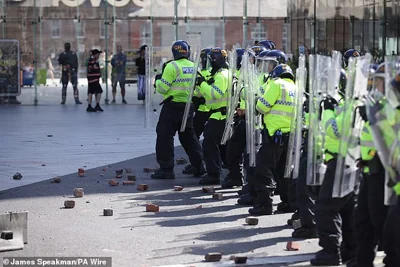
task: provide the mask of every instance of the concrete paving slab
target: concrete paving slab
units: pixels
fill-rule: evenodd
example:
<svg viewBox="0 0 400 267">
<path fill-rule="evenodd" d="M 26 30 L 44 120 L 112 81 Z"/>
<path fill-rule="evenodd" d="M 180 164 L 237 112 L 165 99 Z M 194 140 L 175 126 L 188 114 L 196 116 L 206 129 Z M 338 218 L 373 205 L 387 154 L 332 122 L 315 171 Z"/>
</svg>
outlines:
<svg viewBox="0 0 400 267">
<path fill-rule="evenodd" d="M 53 100 L 48 99 L 50 105 L 44 105 L 39 102 L 39 106 L 30 106 L 0 105 L 0 120 L 2 124 L 0 131 L 2 143 L 0 150 L 0 191 L 11 188 L 32 183 L 75 172 L 81 167 L 92 168 L 149 154 L 154 152 L 156 136 L 154 129 L 144 129 L 144 105 L 109 105 L 103 107 L 105 111 L 101 114 L 86 114 L 86 105 L 75 106 L 75 104 L 60 105 L 57 99 L 60 92 L 57 88 L 53 88 L 52 94 Z M 12 176 L 19 171 L 24 177 L 18 181 L 12 180 Z"/>
</svg>

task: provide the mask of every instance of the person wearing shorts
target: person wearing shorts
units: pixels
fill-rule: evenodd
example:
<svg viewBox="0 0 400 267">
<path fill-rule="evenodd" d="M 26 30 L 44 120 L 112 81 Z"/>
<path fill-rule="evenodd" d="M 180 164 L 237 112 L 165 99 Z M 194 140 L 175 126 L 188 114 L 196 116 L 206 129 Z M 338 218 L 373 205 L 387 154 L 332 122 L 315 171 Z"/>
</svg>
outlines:
<svg viewBox="0 0 400 267">
<path fill-rule="evenodd" d="M 101 108 L 99 102 L 100 104 L 101 95 L 103 91 L 101 87 L 100 82 L 101 72 L 99 64 L 99 57 L 102 52 L 97 49 L 95 49 L 91 51 L 91 56 L 89 59 L 87 66 L 88 91 L 88 106 L 86 111 L 89 112 L 103 112 L 103 109 Z M 93 108 L 91 104 L 93 95 L 95 95 L 96 104 L 97 105 Z"/>
</svg>

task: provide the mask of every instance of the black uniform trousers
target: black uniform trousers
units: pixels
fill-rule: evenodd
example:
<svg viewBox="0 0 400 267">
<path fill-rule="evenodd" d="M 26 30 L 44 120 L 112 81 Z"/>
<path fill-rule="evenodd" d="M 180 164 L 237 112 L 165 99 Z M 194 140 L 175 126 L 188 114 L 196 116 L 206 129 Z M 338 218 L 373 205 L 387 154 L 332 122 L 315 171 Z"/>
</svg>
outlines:
<svg viewBox="0 0 400 267">
<path fill-rule="evenodd" d="M 212 118 L 205 124 L 204 133 L 203 148 L 204 160 L 206 164 L 206 167 L 208 175 L 214 177 L 220 177 L 222 164 L 220 146 L 223 134 L 225 128 L 225 124 L 226 120 L 217 120 Z"/>
<path fill-rule="evenodd" d="M 383 234 L 382 247 L 386 254 L 386 256 L 383 261 L 385 263 L 385 267 L 395 267 L 400 266 L 400 196 L 397 199 L 397 204 L 393 206 L 390 206 L 384 227 Z"/>
<path fill-rule="evenodd" d="M 257 191 L 257 195 L 256 204 L 264 206 L 272 210 L 273 206 L 272 205 L 273 200 L 272 197 L 273 193 L 276 188 L 276 180 L 278 177 L 274 176 L 278 173 L 282 173 L 282 178 L 286 163 L 286 159 L 288 146 L 288 139 L 289 139 L 287 134 L 283 135 L 282 145 L 274 143 L 268 133 L 265 130 L 263 133 L 263 140 L 262 145 L 257 154 L 256 159 L 256 166 L 254 169 L 255 173 L 254 178 L 254 187 Z M 281 171 L 278 172 L 279 169 L 283 169 L 283 172 Z"/>
<path fill-rule="evenodd" d="M 189 113 L 185 131 L 184 132 L 180 132 L 181 125 L 184 113 L 186 103 L 169 102 L 163 105 L 157 125 L 156 130 L 157 135 L 156 146 L 156 153 L 157 161 L 160 165 L 160 168 L 167 171 L 172 171 L 174 167 L 174 137 L 177 131 L 180 142 L 189 158 L 190 163 L 197 168 L 201 167 L 203 156 L 200 144 L 195 134 L 193 126 L 193 107 Z"/>
<path fill-rule="evenodd" d="M 196 135 L 199 140 L 200 138 L 204 131 L 204 127 L 210 116 L 210 112 L 196 111 L 194 115 L 193 122 L 194 130 Z"/>
<path fill-rule="evenodd" d="M 375 256 L 375 247 L 380 244 L 382 239 L 383 229 L 386 219 L 388 207 L 384 205 L 384 197 L 385 177 L 384 173 L 380 174 L 364 174 L 360 184 L 360 188 L 357 200 L 357 205 L 354 213 L 355 215 L 355 224 L 357 244 L 357 263 L 365 267 L 372 266 Z"/>
<path fill-rule="evenodd" d="M 242 180 L 243 176 L 243 155 L 245 151 L 246 145 L 246 126 L 244 117 L 240 117 L 242 118 L 237 118 L 233 127 L 233 132 L 231 137 L 228 141 L 226 147 L 226 163 L 228 166 L 229 172 L 228 176 L 232 179 L 237 180 Z"/>
<path fill-rule="evenodd" d="M 327 168 L 323 182 L 321 186 L 315 208 L 315 217 L 317 229 L 319 237 L 319 244 L 323 249 L 329 253 L 339 253 L 343 250 L 350 254 L 355 254 L 356 246 L 354 225 L 353 216 L 352 217 L 355 204 L 355 193 L 353 192 L 342 198 L 333 198 L 332 196 L 337 160 L 332 158 L 327 164 Z M 342 243 L 339 242 L 342 237 Z"/>
<path fill-rule="evenodd" d="M 79 93 L 78 86 L 77 81 L 78 83 L 77 71 L 62 71 L 62 76 L 61 80 L 62 84 L 62 101 L 66 101 L 67 91 L 68 84 L 70 81 L 73 87 L 74 97 L 75 101 L 79 101 Z"/>
<path fill-rule="evenodd" d="M 296 197 L 297 207 L 301 224 L 303 228 L 311 229 L 316 227 L 315 220 L 315 202 L 318 196 L 319 186 L 307 186 L 307 154 L 303 153 L 300 160 L 299 175 L 297 179 L 296 192 Z"/>
</svg>

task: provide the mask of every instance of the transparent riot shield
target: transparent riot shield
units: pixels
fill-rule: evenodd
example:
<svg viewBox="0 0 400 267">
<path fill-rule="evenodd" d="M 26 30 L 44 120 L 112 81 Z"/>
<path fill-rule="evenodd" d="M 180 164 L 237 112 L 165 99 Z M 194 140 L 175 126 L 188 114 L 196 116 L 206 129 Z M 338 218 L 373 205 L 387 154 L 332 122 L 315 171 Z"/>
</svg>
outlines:
<svg viewBox="0 0 400 267">
<path fill-rule="evenodd" d="M 394 130 L 386 116 L 387 111 L 384 110 L 391 107 L 386 99 L 381 100 L 380 96 L 377 100 L 373 92 L 367 96 L 366 110 L 371 131 L 370 132 L 373 138 L 373 141 L 382 164 L 387 174 L 395 183 L 400 182 L 400 177 L 399 173 L 390 163 L 390 147 L 396 142 L 393 142 L 398 136 Z"/>
<path fill-rule="evenodd" d="M 386 138 L 386 143 L 389 148 L 389 160 L 388 164 L 400 175 L 400 57 L 395 56 L 385 57 L 385 93 L 388 104 L 385 108 L 385 114 L 387 119 L 387 123 L 390 125 L 391 131 L 394 136 L 394 140 L 390 140 L 389 138 Z M 381 131 L 386 131 L 381 126 Z"/>
<path fill-rule="evenodd" d="M 185 41 L 189 44 L 191 52 L 192 51 L 197 51 L 199 48 L 201 51 L 201 32 L 186 32 L 186 37 Z M 196 62 L 196 54 L 194 53 L 190 53 L 190 57 L 189 59 L 194 62 Z"/>
<path fill-rule="evenodd" d="M 157 92 L 155 86 L 155 79 L 157 74 L 162 74 L 163 68 L 167 62 L 173 59 L 171 51 L 171 47 L 164 46 L 166 47 L 147 47 L 145 55 L 146 73 L 146 87 L 145 110 L 146 110 L 145 117 L 145 128 L 153 128 L 156 126 L 162 106 L 160 105 L 165 97 Z"/>
<path fill-rule="evenodd" d="M 235 76 L 236 70 L 236 64 L 237 58 L 236 49 L 231 50 L 228 55 L 229 60 L 229 64 L 228 89 L 232 90 L 228 90 L 227 109 L 227 114 L 225 127 L 221 142 L 222 145 L 226 144 L 227 140 L 231 137 L 232 133 L 232 127 L 234 114 L 239 101 L 239 96 L 241 87 L 238 81 Z"/>
<path fill-rule="evenodd" d="M 354 191 L 354 187 L 358 180 L 360 172 L 356 162 L 360 154 L 359 140 L 364 123 L 358 112 L 357 106 L 361 103 L 358 101 L 365 98 L 367 94 L 367 90 L 369 74 L 369 67 L 373 58 L 369 53 L 364 56 L 356 59 L 352 59 L 349 63 L 348 76 L 344 106 L 343 107 L 343 119 L 341 129 L 338 155 L 335 173 L 335 180 L 332 193 L 332 197 L 337 198 L 341 198 Z"/>
<path fill-rule="evenodd" d="M 331 62 L 328 67 L 329 69 L 330 74 L 328 77 L 328 94 L 333 97 L 336 95 L 336 92 L 339 87 L 341 68 L 342 70 L 342 56 L 340 52 L 336 51 L 332 51 L 332 57 Z"/>
<path fill-rule="evenodd" d="M 300 159 L 302 140 L 302 131 L 303 99 L 307 74 L 307 71 L 305 63 L 306 60 L 304 55 L 299 56 L 299 67 L 296 71 L 296 95 L 294 99 L 295 103 L 294 108 L 294 113 L 291 122 L 291 126 L 290 131 L 288 148 L 286 160 L 285 174 L 284 177 L 289 178 L 297 179 L 299 170 Z"/>
<path fill-rule="evenodd" d="M 332 59 L 330 57 L 318 55 L 316 56 L 310 54 L 309 61 L 309 125 L 308 138 L 307 161 L 307 184 L 316 186 L 322 184 L 326 169 L 326 165 L 324 164 L 325 138 L 324 125 L 322 125 L 321 116 L 321 101 L 328 96 L 330 78 L 329 75 L 332 75 L 331 70 Z"/>
<path fill-rule="evenodd" d="M 387 206 L 393 206 L 397 204 L 397 196 L 392 188 L 389 186 L 391 182 L 391 180 L 390 176 L 388 172 L 385 172 L 385 185 L 384 194 L 385 200 L 384 198 L 385 203 L 383 203 Z"/>
<path fill-rule="evenodd" d="M 253 84 L 254 80 L 256 80 L 256 77 L 254 65 L 250 63 L 249 57 L 248 53 L 245 53 L 242 58 L 242 68 L 244 92 L 245 99 L 246 105 L 246 117 L 245 115 L 246 123 L 246 151 L 249 156 L 249 166 L 254 168 L 256 161 L 255 136 L 254 134 L 255 130 L 255 95 L 256 91 Z"/>
<path fill-rule="evenodd" d="M 190 87 L 188 89 L 188 98 L 186 104 L 184 113 L 181 125 L 180 132 L 184 132 L 186 128 L 187 121 L 192 104 L 192 99 L 196 84 L 196 80 L 200 64 L 200 47 L 198 47 L 194 52 L 192 51 L 193 56 L 195 60 L 194 63 L 194 68 L 192 74 Z"/>
<path fill-rule="evenodd" d="M 385 89 L 386 87 L 385 94 L 387 99 L 390 105 L 395 109 L 400 109 L 400 56 L 386 56 L 385 59 Z M 387 114 L 390 116 L 391 114 Z"/>
</svg>

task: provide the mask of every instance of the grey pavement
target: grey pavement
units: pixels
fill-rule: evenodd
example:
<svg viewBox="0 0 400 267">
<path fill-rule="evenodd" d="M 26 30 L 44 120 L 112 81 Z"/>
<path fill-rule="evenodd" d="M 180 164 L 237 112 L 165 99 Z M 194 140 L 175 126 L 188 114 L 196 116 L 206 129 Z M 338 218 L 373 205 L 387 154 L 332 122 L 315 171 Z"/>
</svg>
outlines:
<svg viewBox="0 0 400 267">
<path fill-rule="evenodd" d="M 217 190 L 225 194 L 222 201 L 213 200 L 211 194 L 204 194 L 198 184 L 198 179 L 180 174 L 184 165 L 176 166 L 177 179 L 164 181 L 150 180 L 150 174 L 143 171 L 144 167 L 153 168 L 157 166 L 154 153 L 155 136 L 154 129 L 143 129 L 144 108 L 140 103 L 127 105 L 114 105 L 104 106 L 105 112 L 101 114 L 86 114 L 85 105 L 77 106 L 70 104 L 62 107 L 56 100 L 60 90 L 51 92 L 55 100 L 45 105 L 39 98 L 39 106 L 26 106 L 0 105 L 2 143 L 0 157 L 0 212 L 23 210 L 29 211 L 29 242 L 23 250 L 0 253 L 0 257 L 17 256 L 57 257 L 66 256 L 112 256 L 113 266 L 237 266 L 228 258 L 232 255 L 245 255 L 249 257 L 248 266 L 309 266 L 308 261 L 319 248 L 316 239 L 299 241 L 301 251 L 286 251 L 286 242 L 294 240 L 290 238 L 292 230 L 286 223 L 291 214 L 260 217 L 260 223 L 256 226 L 246 226 L 247 207 L 235 205 L 238 196 L 235 190 Z M 108 180 L 115 178 L 115 169 L 131 168 L 137 177 L 136 185 L 109 186 Z M 209 252 L 223 252 L 223 260 L 219 263 L 204 263 L 204 255 Z M 150 202 L 160 206 L 160 213 L 145 212 L 145 204 Z M 85 193 L 83 198 L 73 198 L 73 188 L 82 187 Z M 76 200 L 75 209 L 62 209 L 64 200 Z M 114 217 L 102 217 L 103 208 L 113 208 Z M 148 192 L 140 192 L 135 187 L 141 183 L 149 184 Z M 17 171 L 24 175 L 21 181 L 15 181 L 10 177 Z M 82 166 L 86 169 L 86 177 L 78 177 L 76 170 Z M 182 147 L 176 147 L 176 157 L 185 157 Z M 55 176 L 61 177 L 61 184 L 50 183 L 50 179 Z M 173 191 L 173 185 L 181 185 L 185 189 L 180 192 Z M 116 180 L 123 182 L 128 174 L 124 173 L 124 177 Z"/>
</svg>

